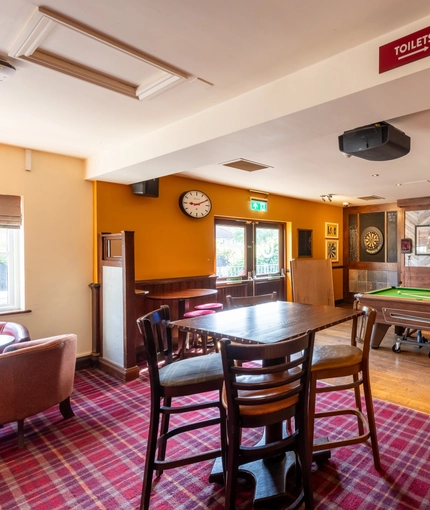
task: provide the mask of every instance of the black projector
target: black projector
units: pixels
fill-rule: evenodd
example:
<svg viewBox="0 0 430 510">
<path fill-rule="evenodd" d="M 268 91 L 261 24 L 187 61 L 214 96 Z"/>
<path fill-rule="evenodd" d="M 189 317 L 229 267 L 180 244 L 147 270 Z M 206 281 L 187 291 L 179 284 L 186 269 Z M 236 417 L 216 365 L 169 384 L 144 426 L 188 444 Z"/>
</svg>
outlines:
<svg viewBox="0 0 430 510">
<path fill-rule="evenodd" d="M 399 158 L 409 153 L 410 149 L 410 138 L 403 132 L 384 121 L 347 131 L 338 138 L 340 151 L 346 154 L 372 161 L 385 161 Z"/>
</svg>

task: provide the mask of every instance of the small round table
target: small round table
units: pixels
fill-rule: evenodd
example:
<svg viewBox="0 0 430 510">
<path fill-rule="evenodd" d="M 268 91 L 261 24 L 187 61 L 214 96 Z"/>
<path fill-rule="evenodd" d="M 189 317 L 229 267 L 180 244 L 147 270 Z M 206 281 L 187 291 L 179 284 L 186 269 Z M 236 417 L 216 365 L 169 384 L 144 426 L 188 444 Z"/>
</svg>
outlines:
<svg viewBox="0 0 430 510">
<path fill-rule="evenodd" d="M 149 293 L 147 297 L 149 299 L 162 300 L 166 301 L 169 300 L 173 300 L 177 301 L 178 305 L 178 318 L 182 319 L 184 314 L 187 310 L 189 300 L 203 297 L 215 294 L 218 292 L 216 289 L 199 289 L 194 288 L 190 289 L 186 289 L 171 291 L 162 292 L 153 294 Z"/>
<path fill-rule="evenodd" d="M 193 288 L 191 289 L 185 289 L 172 291 L 168 291 L 154 294 L 149 293 L 147 298 L 150 299 L 166 301 L 171 300 L 177 301 L 178 307 L 178 318 L 182 319 L 189 306 L 189 300 L 203 297 L 215 294 L 219 291 L 215 289 L 199 289 Z M 184 354 L 186 339 L 187 336 L 185 332 L 178 331 L 178 353 L 182 359 Z"/>
</svg>

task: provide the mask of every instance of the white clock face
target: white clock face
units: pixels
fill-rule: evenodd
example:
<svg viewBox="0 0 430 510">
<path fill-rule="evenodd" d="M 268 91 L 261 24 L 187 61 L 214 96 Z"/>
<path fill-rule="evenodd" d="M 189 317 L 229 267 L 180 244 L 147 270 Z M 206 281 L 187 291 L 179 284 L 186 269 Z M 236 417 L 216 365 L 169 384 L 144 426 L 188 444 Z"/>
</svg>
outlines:
<svg viewBox="0 0 430 510">
<path fill-rule="evenodd" d="M 198 219 L 206 217 L 210 213 L 212 205 L 210 200 L 208 196 L 204 193 L 198 190 L 192 190 L 182 193 L 179 199 L 179 205 L 183 213 L 190 217 Z"/>
</svg>

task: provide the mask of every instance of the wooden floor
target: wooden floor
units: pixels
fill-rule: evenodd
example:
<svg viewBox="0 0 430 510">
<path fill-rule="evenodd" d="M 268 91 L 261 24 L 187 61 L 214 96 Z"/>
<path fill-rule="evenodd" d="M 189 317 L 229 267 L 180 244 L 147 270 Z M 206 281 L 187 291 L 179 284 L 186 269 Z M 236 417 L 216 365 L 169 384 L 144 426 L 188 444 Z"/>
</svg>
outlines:
<svg viewBox="0 0 430 510">
<path fill-rule="evenodd" d="M 398 404 L 402 406 L 430 414 L 430 361 L 427 350 L 408 345 L 401 345 L 401 352 L 397 354 L 392 351 L 392 347 L 395 343 L 397 337 L 394 333 L 394 328 L 390 327 L 379 349 L 371 349 L 370 358 L 371 383 L 373 397 Z M 330 343 L 334 341 L 349 342 L 349 327 L 346 323 L 318 333 L 316 339 L 316 343 Z M 430 340 L 430 332 L 424 332 L 424 336 Z"/>
</svg>

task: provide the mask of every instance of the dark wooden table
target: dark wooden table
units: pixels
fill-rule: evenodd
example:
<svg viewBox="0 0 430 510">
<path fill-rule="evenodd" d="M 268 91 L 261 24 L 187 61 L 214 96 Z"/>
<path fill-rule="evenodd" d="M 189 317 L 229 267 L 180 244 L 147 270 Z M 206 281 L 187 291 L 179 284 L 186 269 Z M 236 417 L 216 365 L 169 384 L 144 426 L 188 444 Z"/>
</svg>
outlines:
<svg viewBox="0 0 430 510">
<path fill-rule="evenodd" d="M 185 312 L 188 311 L 189 303 L 190 300 L 216 294 L 219 292 L 215 289 L 199 289 L 193 288 L 191 289 L 186 289 L 162 292 L 153 294 L 149 293 L 147 296 L 147 299 L 152 299 L 156 300 L 167 301 L 172 300 L 177 301 L 178 305 L 178 317 L 182 318 Z"/>
<path fill-rule="evenodd" d="M 295 337 L 304 333 L 309 329 L 317 331 L 351 320 L 355 321 L 362 312 L 352 309 L 310 305 L 290 302 L 278 301 L 259 305 L 220 312 L 216 314 L 194 318 L 171 321 L 170 326 L 184 331 L 210 335 L 216 338 L 226 338 L 243 343 L 273 343 Z M 287 473 L 295 463 L 294 455 L 287 453 L 284 458 L 263 460 L 241 466 L 240 471 L 242 476 L 248 479 L 253 479 L 255 483 L 254 504 L 273 503 L 278 499 L 285 499 Z M 273 441 L 283 436 L 283 422 L 266 428 L 265 433 L 268 441 Z M 222 483 L 222 467 L 219 458 L 215 463 L 209 481 Z"/>
<path fill-rule="evenodd" d="M 359 316 L 362 312 L 347 308 L 311 305 L 281 301 L 277 301 L 264 304 L 219 312 L 217 314 L 187 319 L 182 319 L 171 322 L 171 326 L 186 331 L 207 334 L 217 338 L 226 338 L 243 343 L 274 343 L 303 334 L 309 329 L 317 331 L 351 320 Z"/>
</svg>

